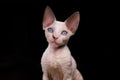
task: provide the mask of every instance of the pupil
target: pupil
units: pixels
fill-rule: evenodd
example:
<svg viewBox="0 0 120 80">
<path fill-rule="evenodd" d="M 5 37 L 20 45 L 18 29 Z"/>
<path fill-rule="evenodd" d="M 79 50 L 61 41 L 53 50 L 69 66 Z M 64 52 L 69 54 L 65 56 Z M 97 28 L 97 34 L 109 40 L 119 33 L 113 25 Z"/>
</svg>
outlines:
<svg viewBox="0 0 120 80">
<path fill-rule="evenodd" d="M 66 32 L 63 32 L 63 34 L 66 34 Z"/>
<path fill-rule="evenodd" d="M 62 35 L 66 35 L 67 33 L 68 32 L 64 31 L 63 30 Z"/>
<path fill-rule="evenodd" d="M 48 28 L 48 32 L 53 32 L 52 28 Z"/>
</svg>

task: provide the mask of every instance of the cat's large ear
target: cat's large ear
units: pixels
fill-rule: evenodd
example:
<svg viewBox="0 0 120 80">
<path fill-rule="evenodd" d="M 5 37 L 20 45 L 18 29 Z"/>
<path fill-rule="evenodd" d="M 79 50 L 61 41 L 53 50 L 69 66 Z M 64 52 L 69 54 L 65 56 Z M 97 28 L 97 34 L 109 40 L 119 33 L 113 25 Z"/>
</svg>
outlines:
<svg viewBox="0 0 120 80">
<path fill-rule="evenodd" d="M 43 29 L 46 27 L 50 26 L 55 20 L 56 19 L 54 14 L 52 10 L 49 6 L 47 6 L 44 12 L 43 21 Z"/>
<path fill-rule="evenodd" d="M 78 11 L 74 13 L 66 20 L 65 19 L 65 23 L 69 30 L 73 33 L 75 33 L 78 27 L 80 20 L 80 13 Z"/>
</svg>

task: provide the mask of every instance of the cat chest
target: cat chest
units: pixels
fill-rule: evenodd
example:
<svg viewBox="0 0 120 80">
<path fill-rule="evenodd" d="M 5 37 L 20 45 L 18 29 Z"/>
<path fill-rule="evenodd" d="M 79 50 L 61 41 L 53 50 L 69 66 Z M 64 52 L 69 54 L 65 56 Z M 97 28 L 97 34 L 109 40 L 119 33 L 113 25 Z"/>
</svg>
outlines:
<svg viewBox="0 0 120 80">
<path fill-rule="evenodd" d="M 55 68 L 55 69 L 64 64 L 64 57 L 60 56 L 56 56 L 52 55 L 48 57 L 47 62 L 50 67 Z"/>
<path fill-rule="evenodd" d="M 49 55 L 50 56 L 46 58 L 46 61 L 47 65 L 46 63 L 47 69 L 47 73 L 50 80 L 63 80 L 63 76 L 64 76 L 62 68 L 63 62 L 63 57 L 59 56 Z"/>
<path fill-rule="evenodd" d="M 60 66 L 63 66 L 69 63 L 70 63 L 71 60 L 71 56 L 70 56 L 71 55 L 65 52 L 61 52 L 59 51 L 58 53 L 55 53 L 53 54 L 53 53 L 49 53 L 49 52 L 45 53 L 44 60 L 43 61 L 45 61 L 45 63 L 48 63 L 44 65 L 49 66 L 53 68 L 56 68 Z M 43 63 L 44 63 L 44 62 Z"/>
<path fill-rule="evenodd" d="M 54 66 L 49 66 L 47 69 L 48 78 L 51 80 L 63 80 L 64 74 L 61 66 L 60 65 L 56 67 Z"/>
<path fill-rule="evenodd" d="M 44 68 L 45 66 L 45 70 L 46 70 L 50 80 L 63 80 L 64 76 L 64 73 L 66 69 L 64 68 L 70 69 L 66 67 L 70 65 L 68 64 L 71 63 L 71 58 L 70 54 L 66 52 L 62 52 L 62 51 L 57 53 L 53 53 L 55 54 L 49 52 L 48 50 L 45 54 L 44 52 L 44 55 L 42 59 L 42 64 Z"/>
</svg>

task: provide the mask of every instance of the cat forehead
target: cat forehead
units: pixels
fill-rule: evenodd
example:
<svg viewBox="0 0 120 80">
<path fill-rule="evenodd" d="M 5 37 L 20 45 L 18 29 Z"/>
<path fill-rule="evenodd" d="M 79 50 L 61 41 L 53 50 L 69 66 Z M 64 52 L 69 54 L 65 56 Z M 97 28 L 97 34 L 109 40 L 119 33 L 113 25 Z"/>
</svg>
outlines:
<svg viewBox="0 0 120 80">
<path fill-rule="evenodd" d="M 64 22 L 60 21 L 55 21 L 54 25 L 52 26 L 58 29 L 67 29 L 67 28 Z"/>
<path fill-rule="evenodd" d="M 67 27 L 66 26 L 65 22 L 57 21 L 56 21 L 53 27 L 54 27 L 54 28 L 56 32 L 60 32 L 64 30 L 68 31 Z"/>
<path fill-rule="evenodd" d="M 65 26 L 65 23 L 61 21 L 55 21 L 55 26 Z"/>
</svg>

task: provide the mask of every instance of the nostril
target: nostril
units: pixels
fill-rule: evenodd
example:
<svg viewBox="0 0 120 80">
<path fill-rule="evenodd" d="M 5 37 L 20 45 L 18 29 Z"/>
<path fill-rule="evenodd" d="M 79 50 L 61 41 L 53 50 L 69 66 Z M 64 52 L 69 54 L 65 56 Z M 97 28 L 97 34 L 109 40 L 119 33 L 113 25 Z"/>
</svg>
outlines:
<svg viewBox="0 0 120 80">
<path fill-rule="evenodd" d="M 53 35 L 52 34 L 53 39 L 58 39 L 58 37 L 56 37 Z"/>
</svg>

